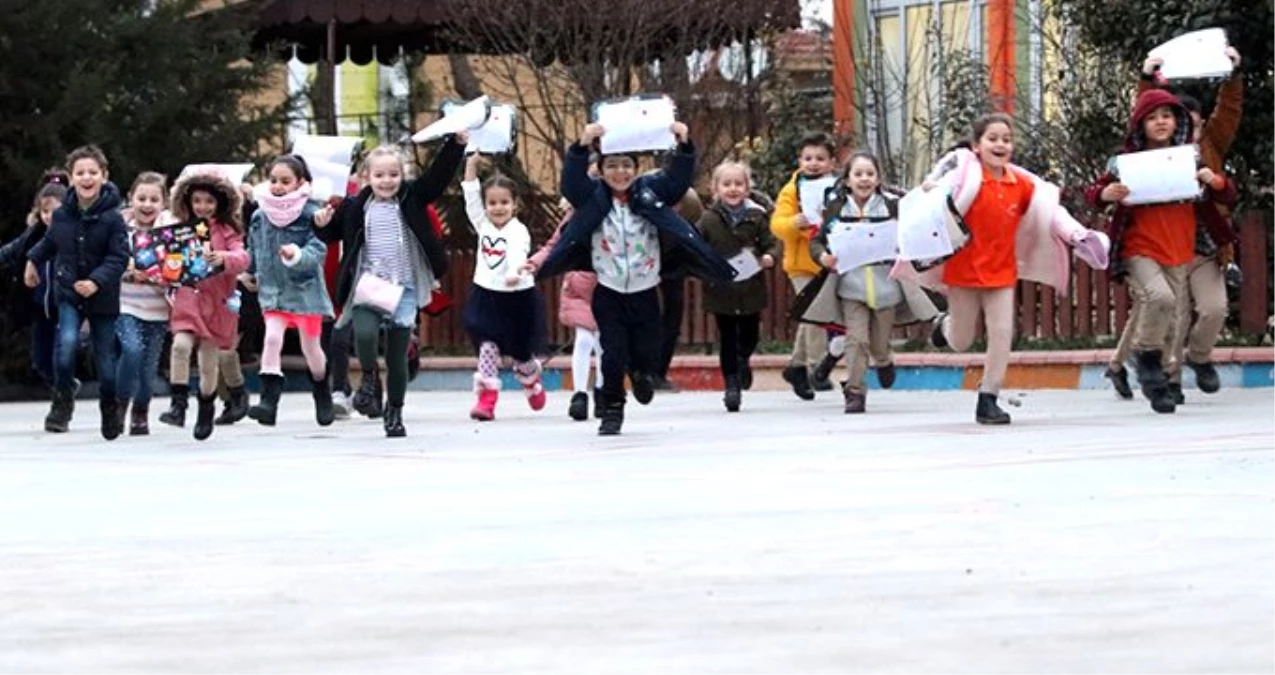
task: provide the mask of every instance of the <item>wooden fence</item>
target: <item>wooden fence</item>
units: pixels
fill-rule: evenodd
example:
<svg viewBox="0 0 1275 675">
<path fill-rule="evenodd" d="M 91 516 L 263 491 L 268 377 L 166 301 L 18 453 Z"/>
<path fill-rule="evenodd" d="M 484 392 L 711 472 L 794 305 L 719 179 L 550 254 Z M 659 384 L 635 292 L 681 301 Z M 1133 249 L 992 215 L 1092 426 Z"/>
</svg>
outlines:
<svg viewBox="0 0 1275 675">
<path fill-rule="evenodd" d="M 1127 320 L 1130 304 L 1125 284 L 1111 284 L 1105 271 L 1094 270 L 1078 260 L 1073 263 L 1071 288 L 1065 297 L 1057 295 L 1048 287 L 1032 282 L 1019 282 L 1017 297 L 1017 336 L 1062 340 L 1118 335 Z M 1265 330 L 1271 303 L 1272 284 L 1268 256 L 1273 216 L 1267 212 L 1248 212 L 1241 220 L 1237 261 L 1244 273 L 1243 289 L 1237 306 L 1240 333 L 1257 334 Z M 766 341 L 791 341 L 794 325 L 785 318 L 793 293 L 790 284 L 780 269 L 766 271 L 770 299 L 762 315 L 761 340 Z M 683 346 L 707 348 L 718 341 L 714 319 L 703 310 L 699 281 L 688 279 L 680 341 Z M 461 323 L 461 310 L 455 309 L 439 317 L 424 320 L 421 329 L 424 346 L 437 348 L 457 348 L 469 344 Z M 471 284 L 475 257 L 471 250 L 453 251 L 451 268 L 442 283 L 459 308 L 463 306 Z M 566 344 L 573 340 L 569 330 L 556 321 L 561 278 L 540 283 L 547 307 L 551 344 Z M 908 336 L 920 336 L 916 327 Z"/>
</svg>

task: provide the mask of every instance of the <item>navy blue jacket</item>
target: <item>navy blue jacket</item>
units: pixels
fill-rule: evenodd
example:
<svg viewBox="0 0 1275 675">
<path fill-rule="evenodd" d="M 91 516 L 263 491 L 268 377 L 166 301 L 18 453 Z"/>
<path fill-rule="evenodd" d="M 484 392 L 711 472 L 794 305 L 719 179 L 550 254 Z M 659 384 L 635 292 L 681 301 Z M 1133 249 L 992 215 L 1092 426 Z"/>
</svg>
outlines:
<svg viewBox="0 0 1275 675">
<path fill-rule="evenodd" d="M 696 229 L 679 216 L 673 208 L 691 187 L 696 158 L 693 144 L 685 143 L 679 145 L 667 170 L 637 177 L 629 188 L 629 204 L 634 214 L 650 222 L 661 235 L 661 268 L 678 264 L 683 258 L 690 273 L 707 281 L 730 282 L 736 274 L 734 268 L 708 245 Z M 557 243 L 535 274 L 538 280 L 575 270 L 593 271 L 591 251 L 593 233 L 604 222 L 613 205 L 612 190 L 602 181 L 588 176 L 589 149 L 576 143 L 566 152 L 561 182 L 562 193 L 574 210 Z"/>
<path fill-rule="evenodd" d="M 21 283 L 29 253 L 34 246 L 41 241 L 48 229 L 42 222 L 37 221 L 34 225 L 29 226 L 19 237 L 4 245 L 0 250 L 0 269 L 6 269 Z M 56 304 L 48 282 L 52 274 L 52 264 L 39 265 L 40 282 L 33 291 L 31 300 L 42 311 L 45 318 L 56 318 Z"/>
<path fill-rule="evenodd" d="M 103 185 L 99 198 L 85 211 L 81 211 L 75 189 L 69 190 L 62 206 L 54 212 L 48 232 L 28 253 L 28 258 L 38 266 L 52 261 L 52 292 L 57 302 L 73 304 L 85 315 L 114 316 L 119 314 L 120 283 L 129 258 L 128 229 L 119 211 L 121 197 L 117 188 L 110 182 Z M 90 298 L 84 298 L 75 292 L 74 285 L 79 280 L 94 280 L 99 291 Z"/>
</svg>

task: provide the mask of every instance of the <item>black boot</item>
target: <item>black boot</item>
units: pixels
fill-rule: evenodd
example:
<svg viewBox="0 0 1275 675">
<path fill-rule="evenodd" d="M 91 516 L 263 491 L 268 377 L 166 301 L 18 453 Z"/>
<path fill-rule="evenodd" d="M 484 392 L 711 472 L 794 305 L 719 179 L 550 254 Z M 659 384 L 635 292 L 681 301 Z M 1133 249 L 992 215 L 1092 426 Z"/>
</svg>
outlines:
<svg viewBox="0 0 1275 675">
<path fill-rule="evenodd" d="M 1200 391 L 1207 394 L 1215 393 L 1220 390 L 1220 378 L 1212 362 L 1196 363 L 1186 359 L 1186 364 L 1194 371 L 1196 378 L 1196 384 Z"/>
<path fill-rule="evenodd" d="M 792 365 L 784 369 L 782 375 L 784 380 L 791 385 L 794 393 L 803 400 L 809 401 L 815 399 L 815 393 L 810 384 L 809 377 L 809 373 L 804 366 L 796 365 Z"/>
<path fill-rule="evenodd" d="M 148 415 L 149 413 L 148 407 L 142 407 L 135 404 L 132 407 L 130 420 L 129 431 L 129 436 L 144 436 L 149 435 Z"/>
<path fill-rule="evenodd" d="M 815 377 L 813 372 L 810 378 L 810 387 L 816 392 L 833 390 L 834 386 L 828 377 L 821 378 Z"/>
<path fill-rule="evenodd" d="M 248 416 L 259 423 L 266 426 L 272 426 L 276 425 L 278 403 L 282 394 L 284 383 L 284 376 L 276 374 L 262 374 L 260 378 L 262 382 L 262 393 L 258 403 L 249 409 Z"/>
<path fill-rule="evenodd" d="M 384 412 L 383 426 L 387 437 L 392 438 L 401 438 L 407 435 L 402 419 L 402 414 L 403 406 L 400 404 L 390 404 L 385 407 Z"/>
<path fill-rule="evenodd" d="M 866 410 L 866 391 L 843 388 L 844 404 L 844 412 L 847 414 L 853 414 L 864 413 Z"/>
<path fill-rule="evenodd" d="M 318 380 L 312 380 L 312 387 L 316 418 L 317 423 L 323 427 L 331 425 L 335 418 L 335 413 L 330 386 L 326 377 L 322 377 Z"/>
<path fill-rule="evenodd" d="M 996 394 L 979 392 L 976 410 L 976 420 L 979 424 L 994 425 L 1005 425 L 1011 423 L 1011 416 L 999 407 Z"/>
<path fill-rule="evenodd" d="M 1186 402 L 1184 393 L 1181 382 L 1174 382 L 1170 381 L 1168 384 L 1169 397 L 1173 401 L 1175 405 L 1182 405 Z"/>
<path fill-rule="evenodd" d="M 211 437 L 214 429 L 214 417 L 216 409 L 217 398 L 215 393 L 206 397 L 201 393 L 198 397 L 198 405 L 196 422 L 193 429 L 193 436 L 195 440 L 203 441 Z"/>
<path fill-rule="evenodd" d="M 589 409 L 588 411 L 589 402 L 589 398 L 587 394 L 583 392 L 575 392 L 571 399 L 568 413 L 570 418 L 576 421 L 584 421 L 588 419 Z"/>
<path fill-rule="evenodd" d="M 895 366 L 892 362 L 887 364 L 876 369 L 878 381 L 882 389 L 888 389 L 892 388 L 896 381 L 897 373 Z"/>
<path fill-rule="evenodd" d="M 66 433 L 69 429 L 69 424 L 73 416 L 74 408 L 74 391 L 62 391 L 54 390 L 50 410 L 45 419 L 45 431 L 52 433 Z"/>
<path fill-rule="evenodd" d="M 742 395 L 740 382 L 738 376 L 726 376 L 725 381 L 724 405 L 728 412 L 738 412 L 740 408 Z"/>
<path fill-rule="evenodd" d="M 1152 409 L 1159 413 L 1171 413 L 1175 412 L 1176 407 L 1169 389 L 1167 378 L 1162 368 L 1162 352 L 1158 350 L 1144 350 L 1135 352 L 1135 361 L 1137 369 L 1137 377 L 1144 397 L 1150 401 Z"/>
<path fill-rule="evenodd" d="M 740 388 L 745 391 L 750 390 L 753 384 L 754 376 L 750 361 L 750 357 L 741 357 L 739 364 L 739 372 Z"/>
<path fill-rule="evenodd" d="M 944 349 L 948 347 L 949 343 L 943 332 L 943 328 L 944 320 L 947 315 L 946 313 L 939 313 L 933 320 L 933 324 L 931 334 L 931 343 L 935 348 Z"/>
<path fill-rule="evenodd" d="M 100 429 L 103 438 L 109 441 L 114 440 L 123 433 L 123 422 L 120 411 L 120 402 L 113 398 L 103 399 L 99 402 L 101 417 Z"/>
<path fill-rule="evenodd" d="M 189 389 L 187 385 L 172 385 L 171 390 L 172 397 L 170 407 L 167 411 L 161 414 L 159 418 L 160 422 L 173 426 L 180 427 L 184 427 L 188 405 L 188 401 Z"/>
<path fill-rule="evenodd" d="M 1129 383 L 1127 370 L 1123 368 L 1117 370 L 1109 366 L 1104 373 L 1104 377 L 1110 380 L 1114 389 L 1119 397 L 1124 400 L 1131 400 L 1133 397 L 1133 392 Z"/>
<path fill-rule="evenodd" d="M 620 434 L 624 419 L 624 413 L 625 401 L 622 399 L 615 401 L 607 399 L 604 405 L 598 432 L 599 436 L 611 436 Z"/>
<path fill-rule="evenodd" d="M 645 373 L 637 372 L 632 372 L 630 377 L 634 399 L 640 404 L 645 405 L 650 403 L 653 399 L 655 388 L 655 381 L 654 376 Z"/>
<path fill-rule="evenodd" d="M 379 419 L 383 414 L 382 390 L 379 372 L 373 371 L 368 373 L 364 373 L 361 379 L 360 386 L 353 399 L 353 406 L 358 413 L 370 419 Z"/>
<path fill-rule="evenodd" d="M 244 386 L 229 388 L 229 399 L 224 406 L 222 414 L 215 419 L 215 425 L 232 425 L 246 417 L 249 409 L 249 397 Z"/>
<path fill-rule="evenodd" d="M 593 393 L 593 418 L 600 420 L 602 419 L 605 406 L 605 396 L 600 388 L 594 388 Z"/>
<path fill-rule="evenodd" d="M 842 357 L 831 354 L 825 354 L 813 371 L 812 376 L 815 382 L 828 381 L 833 371 Z"/>
</svg>

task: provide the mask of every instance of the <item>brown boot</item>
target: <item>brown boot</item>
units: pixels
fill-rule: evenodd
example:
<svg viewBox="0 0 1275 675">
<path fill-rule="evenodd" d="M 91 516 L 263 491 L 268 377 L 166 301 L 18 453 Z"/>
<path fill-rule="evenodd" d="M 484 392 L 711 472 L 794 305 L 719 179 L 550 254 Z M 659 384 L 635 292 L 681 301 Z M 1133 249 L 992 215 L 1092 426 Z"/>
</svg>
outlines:
<svg viewBox="0 0 1275 675">
<path fill-rule="evenodd" d="M 134 404 L 131 410 L 130 418 L 129 433 L 130 436 L 142 436 L 149 435 L 148 418 L 148 407 L 141 407 Z"/>
<path fill-rule="evenodd" d="M 864 413 L 866 409 L 866 392 L 862 390 L 855 390 L 846 388 L 843 393 L 845 402 L 844 413 L 851 414 Z"/>
</svg>

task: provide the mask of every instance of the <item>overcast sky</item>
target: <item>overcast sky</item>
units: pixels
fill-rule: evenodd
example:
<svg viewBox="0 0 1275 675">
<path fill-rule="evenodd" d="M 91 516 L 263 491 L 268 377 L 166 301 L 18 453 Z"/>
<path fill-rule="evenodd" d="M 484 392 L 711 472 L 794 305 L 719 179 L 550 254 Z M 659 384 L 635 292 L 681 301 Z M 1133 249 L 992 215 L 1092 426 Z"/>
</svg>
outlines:
<svg viewBox="0 0 1275 675">
<path fill-rule="evenodd" d="M 809 24 L 809 19 L 820 19 L 830 25 L 832 21 L 833 5 L 833 0 L 801 0 L 803 18 L 808 21 L 803 22 Z"/>
</svg>

